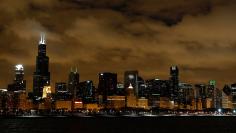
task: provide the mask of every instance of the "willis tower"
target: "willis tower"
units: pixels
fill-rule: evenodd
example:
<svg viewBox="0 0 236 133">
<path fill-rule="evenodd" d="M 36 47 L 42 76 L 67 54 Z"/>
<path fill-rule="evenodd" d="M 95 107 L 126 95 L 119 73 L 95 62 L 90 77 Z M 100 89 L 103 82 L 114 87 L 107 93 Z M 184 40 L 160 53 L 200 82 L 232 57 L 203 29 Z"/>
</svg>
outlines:
<svg viewBox="0 0 236 133">
<path fill-rule="evenodd" d="M 38 47 L 38 56 L 36 58 L 36 71 L 34 72 L 33 81 L 33 92 L 34 96 L 41 97 L 42 97 L 43 91 L 44 86 L 49 86 L 50 84 L 50 80 L 49 63 L 49 58 L 46 54 L 46 49 L 45 34 L 41 34 L 41 36 Z"/>
</svg>

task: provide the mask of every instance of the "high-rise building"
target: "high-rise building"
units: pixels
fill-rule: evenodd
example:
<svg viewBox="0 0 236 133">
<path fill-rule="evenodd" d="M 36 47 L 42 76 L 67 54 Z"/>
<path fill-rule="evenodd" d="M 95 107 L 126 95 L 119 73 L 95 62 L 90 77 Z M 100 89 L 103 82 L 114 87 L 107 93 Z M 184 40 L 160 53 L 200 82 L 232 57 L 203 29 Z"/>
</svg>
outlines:
<svg viewBox="0 0 236 133">
<path fill-rule="evenodd" d="M 231 87 L 231 91 L 232 99 L 233 109 L 236 109 L 236 84 L 232 84 Z"/>
<path fill-rule="evenodd" d="M 222 92 L 222 109 L 232 109 L 232 100 L 231 96 L 227 94 L 223 91 Z"/>
<path fill-rule="evenodd" d="M 124 96 L 125 95 L 125 91 L 124 84 L 120 83 L 117 83 L 117 90 L 116 95 L 120 96 Z"/>
<path fill-rule="evenodd" d="M 93 103 L 95 100 L 95 88 L 93 84 L 93 81 L 91 81 L 87 80 L 89 81 L 80 82 L 79 85 L 79 90 L 77 96 L 80 98 L 82 98 L 83 103 Z"/>
<path fill-rule="evenodd" d="M 135 71 L 126 71 L 124 75 L 124 87 L 127 88 L 128 88 L 130 84 L 133 86 L 135 93 L 135 95 L 138 95 L 138 88 L 139 90 L 138 85 L 138 71 L 134 70 Z"/>
<path fill-rule="evenodd" d="M 6 110 L 7 106 L 7 98 L 8 100 L 7 93 L 7 89 L 0 89 L 0 110 Z"/>
<path fill-rule="evenodd" d="M 39 42 L 38 49 L 38 56 L 36 58 L 36 71 L 34 72 L 33 79 L 33 92 L 34 96 L 41 97 L 42 97 L 43 93 L 43 90 L 44 86 L 49 86 L 50 84 L 50 80 L 49 63 L 49 58 L 46 54 L 46 48 L 45 35 L 43 34 L 41 34 L 41 38 Z"/>
<path fill-rule="evenodd" d="M 216 88 L 215 87 L 213 96 L 213 100 L 214 104 L 213 102 L 213 108 L 218 109 L 222 108 L 222 91 L 220 89 Z"/>
<path fill-rule="evenodd" d="M 117 74 L 113 73 L 99 73 L 99 78 L 98 91 L 98 95 L 102 96 L 102 100 L 101 97 L 99 101 L 103 100 L 102 101 L 102 103 L 103 103 L 107 101 L 107 96 L 111 96 L 116 95 L 117 89 Z"/>
<path fill-rule="evenodd" d="M 78 72 L 77 67 L 75 71 L 74 72 L 71 68 L 71 72 L 69 74 L 68 86 L 68 90 L 72 95 L 73 98 L 77 98 L 77 93 L 79 90 L 79 84 L 80 76 Z"/>
<path fill-rule="evenodd" d="M 205 84 L 196 84 L 194 89 L 195 93 L 194 97 L 196 102 L 196 105 L 200 107 L 202 110 L 202 108 L 205 109 L 206 107 L 207 92 L 207 85 Z M 200 106 L 201 103 L 201 108 Z"/>
<path fill-rule="evenodd" d="M 143 97 L 142 94 L 144 92 L 142 92 L 144 88 L 145 82 L 143 78 L 139 76 L 138 77 L 138 86 L 136 92 L 137 90 L 136 96 L 140 97 L 139 98 Z"/>
<path fill-rule="evenodd" d="M 146 90 L 147 96 L 145 97 L 149 99 L 148 101 L 150 106 L 155 107 L 159 106 L 159 102 L 161 97 L 165 97 L 165 99 L 169 98 L 171 94 L 170 92 L 171 88 L 170 90 L 170 84 L 169 80 L 152 79 L 151 80 L 147 80 L 146 83 Z"/>
<path fill-rule="evenodd" d="M 170 78 L 171 86 L 170 90 L 171 88 L 170 92 L 171 96 L 170 97 L 171 99 L 176 101 L 177 99 L 178 101 L 178 95 L 179 87 L 178 89 L 179 85 L 179 70 L 177 66 L 171 66 L 170 69 Z"/>
<path fill-rule="evenodd" d="M 193 99 L 194 101 L 194 91 L 192 85 L 187 83 L 179 83 L 179 104 L 180 108 L 190 109 L 190 106 L 192 102 Z"/>
<path fill-rule="evenodd" d="M 24 69 L 23 65 L 19 64 L 15 66 L 15 78 L 13 82 L 13 84 L 8 85 L 8 91 L 13 91 L 26 90 L 26 80 L 24 80 Z"/>
<path fill-rule="evenodd" d="M 67 83 L 63 82 L 59 82 L 55 83 L 55 88 L 56 92 L 66 92 L 67 90 Z"/>
<path fill-rule="evenodd" d="M 132 108 L 136 108 L 137 106 L 137 99 L 135 95 L 134 94 L 134 89 L 131 83 L 130 83 L 129 87 L 126 89 L 127 93 L 126 100 L 127 98 L 126 105 L 126 106 Z"/>
</svg>

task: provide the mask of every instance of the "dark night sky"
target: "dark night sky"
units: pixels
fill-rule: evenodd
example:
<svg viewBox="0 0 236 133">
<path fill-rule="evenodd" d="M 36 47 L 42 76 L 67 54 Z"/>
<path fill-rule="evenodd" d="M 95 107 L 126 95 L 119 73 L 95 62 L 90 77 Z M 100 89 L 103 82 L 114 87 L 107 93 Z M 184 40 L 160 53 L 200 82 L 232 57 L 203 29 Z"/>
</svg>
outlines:
<svg viewBox="0 0 236 133">
<path fill-rule="evenodd" d="M 50 58 L 50 69 L 52 73 L 52 83 L 59 81 L 66 81 L 71 66 L 78 66 L 81 76 L 81 80 L 91 79 L 97 82 L 98 78 L 97 73 L 105 71 L 117 72 L 119 75 L 119 80 L 123 81 L 123 73 L 125 70 L 138 69 L 141 76 L 147 79 L 157 77 L 163 79 L 167 79 L 169 75 L 169 67 L 172 65 L 178 65 L 181 73 L 181 81 L 192 83 L 201 82 L 206 82 L 211 79 L 217 80 L 220 87 L 225 83 L 231 83 L 236 81 L 236 58 L 236 1 L 231 0 L 1 0 L 0 7 L 0 87 L 6 88 L 7 84 L 13 80 L 14 72 L 13 73 L 14 65 L 20 63 L 24 64 L 26 77 L 28 84 L 28 88 L 32 88 L 32 75 L 35 68 L 35 59 L 40 32 L 45 32 L 47 36 L 48 54 Z"/>
</svg>

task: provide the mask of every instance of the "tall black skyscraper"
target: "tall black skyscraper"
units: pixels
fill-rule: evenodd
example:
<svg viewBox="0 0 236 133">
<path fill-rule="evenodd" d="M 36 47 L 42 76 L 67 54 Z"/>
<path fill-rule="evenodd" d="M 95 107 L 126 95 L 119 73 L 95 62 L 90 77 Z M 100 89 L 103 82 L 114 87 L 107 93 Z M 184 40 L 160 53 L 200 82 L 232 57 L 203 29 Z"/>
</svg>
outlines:
<svg viewBox="0 0 236 133">
<path fill-rule="evenodd" d="M 77 67 L 75 71 L 74 72 L 71 68 L 71 72 L 69 73 L 68 88 L 69 92 L 71 93 L 73 98 L 76 98 L 77 96 L 77 91 L 79 91 L 79 84 L 80 76 L 77 70 Z"/>
<path fill-rule="evenodd" d="M 103 102 L 106 102 L 107 98 L 107 96 L 109 96 L 116 95 L 117 89 L 117 74 L 113 73 L 100 73 L 99 76 L 98 92 L 98 94 L 103 96 Z"/>
<path fill-rule="evenodd" d="M 46 48 L 45 35 L 43 34 L 41 34 L 41 38 L 39 42 L 38 49 L 38 56 L 36 58 L 36 71 L 34 72 L 33 81 L 33 92 L 34 96 L 42 97 L 43 91 L 44 86 L 49 86 L 50 84 L 50 80 L 49 63 L 49 58 L 46 54 Z"/>
<path fill-rule="evenodd" d="M 177 66 L 173 66 L 171 67 L 170 68 L 170 80 L 171 84 L 170 93 L 170 98 L 173 100 L 178 100 L 177 97 L 178 99 L 179 84 L 179 70 Z"/>
</svg>

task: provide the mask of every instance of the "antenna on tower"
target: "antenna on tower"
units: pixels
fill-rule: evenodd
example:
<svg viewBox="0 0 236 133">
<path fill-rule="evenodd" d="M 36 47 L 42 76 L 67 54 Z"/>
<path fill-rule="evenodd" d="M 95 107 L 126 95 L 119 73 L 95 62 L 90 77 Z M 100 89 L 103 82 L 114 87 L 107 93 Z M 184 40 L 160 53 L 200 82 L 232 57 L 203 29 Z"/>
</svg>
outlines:
<svg viewBox="0 0 236 133">
<path fill-rule="evenodd" d="M 41 33 L 41 35 L 39 43 L 41 45 L 42 44 L 46 44 L 45 39 L 45 33 Z"/>
</svg>

